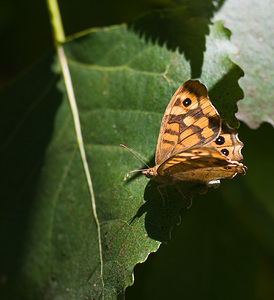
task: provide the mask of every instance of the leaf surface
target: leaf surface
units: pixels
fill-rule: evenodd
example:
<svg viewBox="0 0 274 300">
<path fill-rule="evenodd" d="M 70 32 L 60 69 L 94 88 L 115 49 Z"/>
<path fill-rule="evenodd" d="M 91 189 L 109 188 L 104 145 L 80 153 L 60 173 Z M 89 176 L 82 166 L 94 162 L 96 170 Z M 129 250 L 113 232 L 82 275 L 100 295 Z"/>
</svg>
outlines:
<svg viewBox="0 0 274 300">
<path fill-rule="evenodd" d="M 178 50 L 171 50 L 147 40 L 125 26 L 116 26 L 108 28 L 93 30 L 89 33 L 73 39 L 64 46 L 75 94 L 86 156 L 95 196 L 93 203 L 78 147 L 79 137 L 75 133 L 72 115 L 66 96 L 63 80 L 56 81 L 60 70 L 58 64 L 53 62 L 46 78 L 39 78 L 38 74 L 48 68 L 42 64 L 19 82 L 17 88 L 10 88 L 3 97 L 7 103 L 32 99 L 32 103 L 21 116 L 19 112 L 14 127 L 8 130 L 1 157 L 9 155 L 10 147 L 18 149 L 16 137 L 23 133 L 22 138 L 31 140 L 23 145 L 23 152 L 28 154 L 29 160 L 18 177 L 19 193 L 12 196 L 20 207 L 26 202 L 29 219 L 23 219 L 27 223 L 25 251 L 20 257 L 21 266 L 18 278 L 22 279 L 19 288 L 13 292 L 17 295 L 30 294 L 29 298 L 42 297 L 78 299 L 83 296 L 87 299 L 114 298 L 123 293 L 125 287 L 133 283 L 132 270 L 136 264 L 145 260 L 150 253 L 157 250 L 161 242 L 169 240 L 171 228 L 180 221 L 180 211 L 187 206 L 178 191 L 168 188 L 164 192 L 164 202 L 154 184 L 138 174 L 125 181 L 124 177 L 129 171 L 144 167 L 131 154 L 120 147 L 120 143 L 125 144 L 152 162 L 162 116 L 165 108 L 178 86 L 191 77 L 191 65 Z M 236 102 L 242 94 L 237 82 L 243 71 L 227 58 L 233 49 L 229 41 L 229 33 L 219 22 L 209 27 L 209 34 L 205 40 L 204 62 L 200 79 L 206 84 L 213 102 L 231 125 L 238 125 L 233 113 L 237 110 Z M 192 196 L 203 191 L 202 187 L 184 186 L 184 193 Z M 47 143 L 42 145 L 38 159 L 32 159 L 40 140 L 46 133 Z M 223 98 L 221 91 L 223 84 L 228 80 L 233 88 Z M 47 119 L 47 106 L 51 104 L 49 111 L 51 115 L 58 109 L 55 119 Z M 13 163 L 14 168 L 25 157 L 20 155 Z M 7 171 L 11 166 L 5 165 L 3 172 Z M 28 91 L 33 84 L 33 94 Z"/>
</svg>

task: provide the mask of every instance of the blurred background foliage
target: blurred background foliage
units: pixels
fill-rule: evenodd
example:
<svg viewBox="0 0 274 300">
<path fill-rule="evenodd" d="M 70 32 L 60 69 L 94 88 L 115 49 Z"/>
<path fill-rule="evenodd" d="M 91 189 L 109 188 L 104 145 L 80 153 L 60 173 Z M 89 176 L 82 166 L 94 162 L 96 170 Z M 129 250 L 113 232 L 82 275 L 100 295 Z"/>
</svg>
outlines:
<svg viewBox="0 0 274 300">
<path fill-rule="evenodd" d="M 28 0 L 24 2 L 17 0 L 10 1 L 6 0 L 2 0 L 0 4 L 1 17 L 0 24 L 1 62 L 0 78 L 2 87 L 18 74 L 27 68 L 45 54 L 53 45 L 51 29 L 47 10 L 46 1 L 40 0 L 41 1 Z M 107 0 L 97 1 L 81 0 L 77 1 L 71 0 L 60 0 L 59 3 L 66 35 L 68 36 L 83 30 L 93 27 L 132 22 L 139 16 L 153 10 L 157 10 L 175 7 L 182 4 L 187 5 L 192 11 L 198 15 L 203 10 L 203 17 L 208 22 L 213 16 L 213 12 L 222 6 L 223 1 L 215 1 L 213 6 L 212 1 L 207 0 L 202 2 L 198 1 L 144 0 L 136 2 L 131 2 L 124 0 L 117 0 L 113 1 Z M 201 9 L 201 2 L 203 6 Z"/>
<path fill-rule="evenodd" d="M 26 69 L 49 51 L 53 46 L 52 35 L 47 8 L 46 1 L 42 0 L 37 1 L 33 0 L 28 0 L 23 2 L 19 0 L 1 0 L 0 5 L 0 40 L 1 52 L 0 63 L 1 67 L 0 72 L 0 87 L 3 87 L 11 80 Z M 77 1 L 73 0 L 61 0 L 59 4 L 61 11 L 65 32 L 67 36 L 92 27 L 103 26 L 107 26 L 113 24 L 118 24 L 131 21 L 139 15 L 153 8 L 161 8 L 170 4 L 170 1 L 153 0 L 149 1 L 144 0 L 131 2 L 123 0 L 119 0 L 113 1 L 109 0 L 97 1 L 81 0 Z"/>
</svg>

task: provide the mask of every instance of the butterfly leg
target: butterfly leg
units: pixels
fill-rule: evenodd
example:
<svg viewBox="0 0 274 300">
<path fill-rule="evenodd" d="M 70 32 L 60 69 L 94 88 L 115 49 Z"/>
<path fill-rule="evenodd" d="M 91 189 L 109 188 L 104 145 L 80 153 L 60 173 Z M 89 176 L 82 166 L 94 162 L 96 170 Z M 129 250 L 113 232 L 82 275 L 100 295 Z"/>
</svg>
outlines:
<svg viewBox="0 0 274 300">
<path fill-rule="evenodd" d="M 161 190 L 162 188 L 166 187 L 166 184 L 159 184 L 158 186 L 157 184 L 157 189 L 159 194 L 161 195 L 163 206 L 165 206 L 165 199 Z"/>
<path fill-rule="evenodd" d="M 191 197 L 188 195 L 184 194 L 179 186 L 175 184 L 174 186 L 175 188 L 179 193 L 182 197 L 186 204 L 185 208 L 188 209 L 192 206 L 192 197 Z M 158 187 L 157 188 L 158 192 L 160 195 L 162 199 L 163 206 L 165 206 L 166 203 L 164 195 L 162 191 L 162 189 L 167 187 L 167 185 L 165 184 L 160 184 L 156 186 Z"/>
<path fill-rule="evenodd" d="M 183 193 L 181 189 L 178 185 L 175 185 L 176 189 L 178 190 L 181 195 L 183 199 L 186 203 L 186 206 L 183 208 L 189 209 L 192 205 L 192 197 L 188 195 Z"/>
</svg>

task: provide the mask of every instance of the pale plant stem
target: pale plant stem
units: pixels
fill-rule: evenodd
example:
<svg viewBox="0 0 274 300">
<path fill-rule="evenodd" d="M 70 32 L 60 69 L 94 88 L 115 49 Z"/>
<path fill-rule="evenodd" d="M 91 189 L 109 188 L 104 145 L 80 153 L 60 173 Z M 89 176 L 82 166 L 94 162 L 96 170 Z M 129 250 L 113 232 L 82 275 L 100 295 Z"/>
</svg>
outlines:
<svg viewBox="0 0 274 300">
<path fill-rule="evenodd" d="M 47 0 L 47 5 L 50 17 L 51 25 L 52 27 L 55 44 L 57 45 L 61 44 L 65 42 L 65 35 L 62 20 L 57 0 Z"/>
<path fill-rule="evenodd" d="M 101 229 L 99 219 L 97 214 L 95 198 L 90 172 L 90 171 L 86 157 L 85 149 L 82 135 L 81 126 L 77 104 L 73 88 L 73 86 L 69 70 L 68 64 L 64 50 L 61 44 L 65 42 L 65 36 L 61 17 L 57 0 L 47 0 L 48 8 L 50 14 L 52 27 L 58 56 L 60 63 L 63 75 L 67 93 L 72 113 L 76 135 L 80 153 L 83 165 L 88 186 L 91 198 L 91 201 L 94 219 L 96 223 L 97 227 L 98 241 L 100 260 L 101 270 L 101 279 L 102 285 L 104 288 L 103 272 L 103 259 L 102 252 L 101 233 Z M 103 299 L 104 297 L 104 289 L 103 290 Z"/>
</svg>

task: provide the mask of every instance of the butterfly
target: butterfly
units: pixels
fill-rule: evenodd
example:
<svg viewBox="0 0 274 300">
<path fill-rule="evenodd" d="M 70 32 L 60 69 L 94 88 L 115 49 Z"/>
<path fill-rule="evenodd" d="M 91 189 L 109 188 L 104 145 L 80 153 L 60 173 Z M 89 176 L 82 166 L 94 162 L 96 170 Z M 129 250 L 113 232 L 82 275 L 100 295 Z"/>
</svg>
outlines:
<svg viewBox="0 0 274 300">
<path fill-rule="evenodd" d="M 245 174 L 247 167 L 241 163 L 243 158 L 241 151 L 243 144 L 238 138 L 238 134 L 234 129 L 230 128 L 226 122 L 222 120 L 218 112 L 209 99 L 206 87 L 202 83 L 197 80 L 189 80 L 178 88 L 167 107 L 162 120 L 157 144 L 155 160 L 155 166 L 141 171 L 144 175 L 157 181 L 166 184 L 171 184 L 177 181 L 196 181 L 210 184 L 223 178 L 232 178 L 238 174 Z"/>
</svg>

